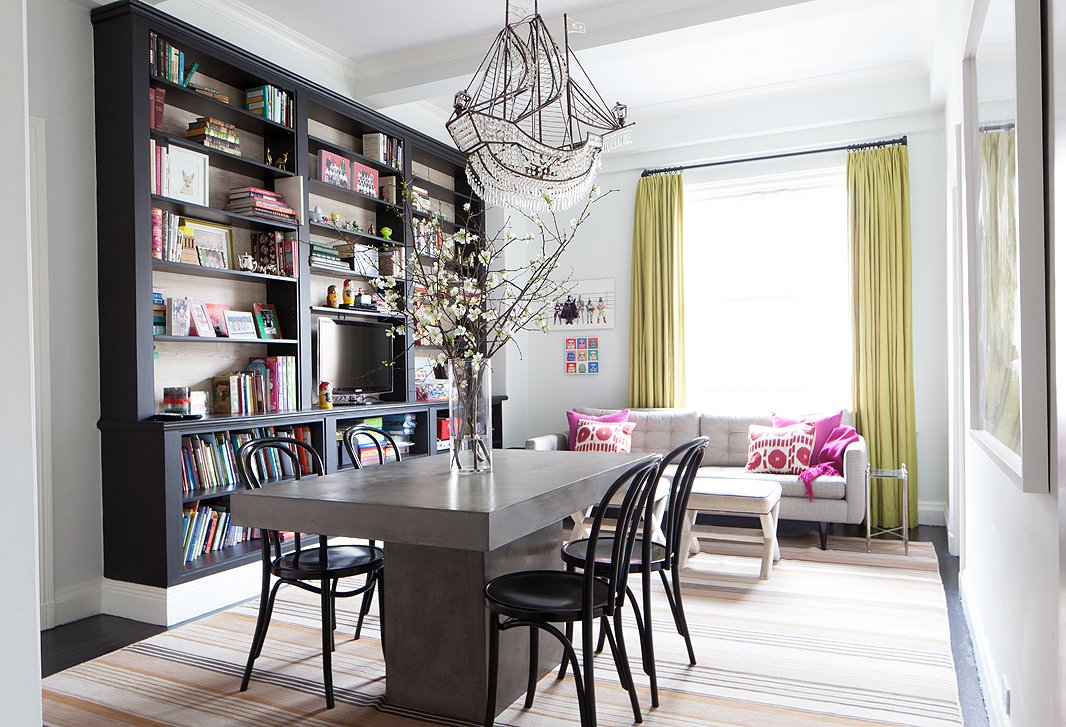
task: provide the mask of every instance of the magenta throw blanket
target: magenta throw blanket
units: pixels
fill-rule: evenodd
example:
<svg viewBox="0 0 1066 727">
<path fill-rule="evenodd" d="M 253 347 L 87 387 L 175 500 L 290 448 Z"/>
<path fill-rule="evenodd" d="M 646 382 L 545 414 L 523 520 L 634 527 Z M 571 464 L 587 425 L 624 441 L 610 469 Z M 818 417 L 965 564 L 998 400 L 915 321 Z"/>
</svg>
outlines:
<svg viewBox="0 0 1066 727">
<path fill-rule="evenodd" d="M 800 474 L 799 478 L 804 484 L 809 501 L 813 502 L 814 498 L 813 493 L 813 480 L 822 475 L 833 476 L 840 476 L 840 472 L 833 463 L 823 463 L 807 469 Z"/>
</svg>

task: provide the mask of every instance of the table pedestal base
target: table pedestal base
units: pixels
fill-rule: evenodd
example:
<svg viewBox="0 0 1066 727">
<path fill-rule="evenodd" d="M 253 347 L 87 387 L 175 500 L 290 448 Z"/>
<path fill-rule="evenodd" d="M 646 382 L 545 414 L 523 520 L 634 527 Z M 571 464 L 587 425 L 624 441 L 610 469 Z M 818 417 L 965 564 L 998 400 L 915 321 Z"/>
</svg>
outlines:
<svg viewBox="0 0 1066 727">
<path fill-rule="evenodd" d="M 559 552 L 562 539 L 562 523 L 555 524 L 491 552 L 483 552 L 386 542 L 384 652 L 386 663 L 386 701 L 396 706 L 479 723 L 484 720 L 487 685 L 488 612 L 484 604 L 484 585 L 496 576 L 520 570 L 539 569 L 562 570 Z M 497 714 L 526 691 L 528 675 L 528 629 L 520 628 L 501 633 Z M 558 666 L 562 655 L 561 645 L 549 635 L 542 633 L 539 650 L 542 675 Z"/>
</svg>

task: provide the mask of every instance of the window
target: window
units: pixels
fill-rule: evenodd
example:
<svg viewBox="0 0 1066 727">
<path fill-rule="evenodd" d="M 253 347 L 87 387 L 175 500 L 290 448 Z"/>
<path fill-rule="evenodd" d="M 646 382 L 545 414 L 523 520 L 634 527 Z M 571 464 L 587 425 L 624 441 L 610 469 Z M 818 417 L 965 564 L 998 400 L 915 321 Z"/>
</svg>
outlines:
<svg viewBox="0 0 1066 727">
<path fill-rule="evenodd" d="M 698 409 L 723 413 L 754 414 L 766 412 L 811 413 L 852 407 L 852 347 L 846 177 L 842 163 L 830 169 L 686 185 L 684 243 L 687 404 Z"/>
</svg>

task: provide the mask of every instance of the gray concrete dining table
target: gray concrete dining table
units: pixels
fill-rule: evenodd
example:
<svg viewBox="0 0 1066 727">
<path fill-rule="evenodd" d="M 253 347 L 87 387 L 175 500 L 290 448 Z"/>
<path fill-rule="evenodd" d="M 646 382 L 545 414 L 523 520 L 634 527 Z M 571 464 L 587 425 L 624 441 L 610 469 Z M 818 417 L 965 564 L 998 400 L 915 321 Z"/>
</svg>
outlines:
<svg viewBox="0 0 1066 727">
<path fill-rule="evenodd" d="M 565 517 L 599 501 L 616 478 L 649 455 L 515 450 L 495 450 L 492 473 L 480 475 L 451 473 L 448 455 L 424 457 L 378 467 L 345 471 L 235 494 L 230 498 L 234 523 L 259 528 L 383 540 L 386 554 L 383 647 L 386 669 L 386 701 L 393 705 L 435 715 L 477 722 L 484 720 L 487 673 L 488 614 L 482 593 L 486 582 L 499 575 L 525 569 L 563 569 L 559 554 Z M 525 692 L 528 672 L 528 631 L 517 629 L 502 633 L 497 714 Z M 562 651 L 555 639 L 541 633 L 540 664 L 543 674 L 559 663 Z"/>
</svg>

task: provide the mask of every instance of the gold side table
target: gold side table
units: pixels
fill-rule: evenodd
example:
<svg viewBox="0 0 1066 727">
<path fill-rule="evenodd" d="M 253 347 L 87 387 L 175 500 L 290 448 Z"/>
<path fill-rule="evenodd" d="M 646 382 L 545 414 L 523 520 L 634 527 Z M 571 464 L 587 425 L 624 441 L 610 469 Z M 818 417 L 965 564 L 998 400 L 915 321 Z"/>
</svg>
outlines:
<svg viewBox="0 0 1066 727">
<path fill-rule="evenodd" d="M 902 540 L 905 555 L 909 555 L 909 497 L 908 476 L 906 464 L 902 463 L 899 470 L 887 469 L 873 469 L 867 464 L 865 479 L 866 493 L 866 550 L 870 553 L 872 535 L 894 535 Z M 871 521 L 871 483 L 872 479 L 883 479 L 894 480 L 900 483 L 902 510 L 902 526 L 894 528 L 885 528 L 873 527 Z"/>
</svg>

